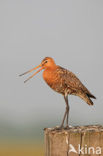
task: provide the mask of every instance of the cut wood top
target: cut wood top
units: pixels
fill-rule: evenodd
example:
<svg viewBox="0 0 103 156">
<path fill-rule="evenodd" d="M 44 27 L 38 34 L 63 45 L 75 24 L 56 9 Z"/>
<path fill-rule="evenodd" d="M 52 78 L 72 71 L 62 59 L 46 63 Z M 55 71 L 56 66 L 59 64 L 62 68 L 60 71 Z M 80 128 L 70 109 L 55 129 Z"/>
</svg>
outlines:
<svg viewBox="0 0 103 156">
<path fill-rule="evenodd" d="M 44 135 L 45 133 L 45 156 L 80 156 L 84 156 L 85 153 L 85 156 L 95 156 L 100 155 L 98 156 L 103 156 L 103 126 L 99 125 L 88 125 L 86 126 L 79 126 L 71 127 L 68 129 L 57 130 L 54 128 L 45 128 Z"/>
<path fill-rule="evenodd" d="M 92 132 L 90 131 L 99 132 L 103 132 L 103 126 L 101 125 L 88 125 L 84 126 L 73 126 L 72 128 L 72 126 L 68 129 L 64 129 L 58 130 L 54 128 L 45 128 L 44 131 L 46 132 L 50 132 L 54 133 L 59 132 L 57 133 L 64 132 L 85 132 L 89 131 Z"/>
</svg>

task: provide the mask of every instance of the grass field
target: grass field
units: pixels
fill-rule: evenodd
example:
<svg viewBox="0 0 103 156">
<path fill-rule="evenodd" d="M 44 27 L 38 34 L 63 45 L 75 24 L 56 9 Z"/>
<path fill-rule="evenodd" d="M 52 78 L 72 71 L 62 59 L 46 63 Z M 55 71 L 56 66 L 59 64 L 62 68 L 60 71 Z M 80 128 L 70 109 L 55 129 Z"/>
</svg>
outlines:
<svg viewBox="0 0 103 156">
<path fill-rule="evenodd" d="M 34 144 L 36 143 L 32 144 L 27 144 L 29 145 L 25 144 L 27 145 L 23 144 L 15 144 L 11 143 L 9 144 L 0 144 L 0 156 L 44 156 L 43 145 L 41 144 Z"/>
</svg>

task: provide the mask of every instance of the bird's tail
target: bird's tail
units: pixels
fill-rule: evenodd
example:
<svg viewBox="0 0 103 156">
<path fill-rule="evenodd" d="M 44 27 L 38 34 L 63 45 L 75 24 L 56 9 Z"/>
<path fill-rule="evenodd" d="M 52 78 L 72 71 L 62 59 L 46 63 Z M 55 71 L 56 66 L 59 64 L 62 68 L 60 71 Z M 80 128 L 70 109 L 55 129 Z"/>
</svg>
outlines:
<svg viewBox="0 0 103 156">
<path fill-rule="evenodd" d="M 88 94 L 82 93 L 77 95 L 82 99 L 89 105 L 93 105 L 94 104 L 92 100 L 90 99 L 90 96 L 86 95 Z M 92 97 L 91 98 L 96 98 L 94 96 Z"/>
<path fill-rule="evenodd" d="M 94 104 L 92 100 L 89 98 L 88 99 L 87 104 L 89 105 L 93 105 Z"/>
<path fill-rule="evenodd" d="M 87 96 L 90 98 L 96 99 L 96 98 L 93 94 L 89 93 L 87 93 Z"/>
</svg>

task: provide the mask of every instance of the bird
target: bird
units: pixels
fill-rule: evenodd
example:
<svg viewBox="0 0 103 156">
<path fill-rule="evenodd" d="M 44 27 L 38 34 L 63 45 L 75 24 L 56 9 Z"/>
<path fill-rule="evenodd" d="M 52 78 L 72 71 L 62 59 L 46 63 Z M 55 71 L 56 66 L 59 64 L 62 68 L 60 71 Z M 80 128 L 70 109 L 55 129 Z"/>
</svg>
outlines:
<svg viewBox="0 0 103 156">
<path fill-rule="evenodd" d="M 66 107 L 62 122 L 58 129 L 67 128 L 69 128 L 69 114 L 70 108 L 68 99 L 68 95 L 74 95 L 79 97 L 83 100 L 89 105 L 93 105 L 93 100 L 92 102 L 91 98 L 96 99 L 96 98 L 83 84 L 75 74 L 68 70 L 56 64 L 53 58 L 49 57 L 45 57 L 40 64 L 36 67 L 24 73 L 19 75 L 20 76 L 22 76 L 35 70 L 39 68 L 34 74 L 24 81 L 24 83 L 25 83 L 38 73 L 43 70 L 43 74 L 42 75 L 44 80 L 50 88 L 51 88 L 55 91 L 63 95 L 65 101 Z M 65 128 L 64 126 L 64 122 L 66 122 Z"/>
</svg>

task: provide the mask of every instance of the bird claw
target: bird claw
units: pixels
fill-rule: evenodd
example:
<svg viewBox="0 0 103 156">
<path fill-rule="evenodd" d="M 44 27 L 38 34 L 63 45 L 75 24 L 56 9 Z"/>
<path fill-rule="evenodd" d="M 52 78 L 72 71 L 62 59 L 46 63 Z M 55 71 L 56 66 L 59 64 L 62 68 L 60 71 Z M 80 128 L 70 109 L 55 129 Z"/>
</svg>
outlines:
<svg viewBox="0 0 103 156">
<path fill-rule="evenodd" d="M 67 125 L 67 126 L 63 128 L 66 130 L 70 129 L 71 128 Z"/>
<path fill-rule="evenodd" d="M 51 130 L 53 131 L 57 130 L 61 130 L 65 128 L 62 126 L 59 127 L 55 127 Z"/>
<path fill-rule="evenodd" d="M 71 128 L 68 126 L 65 127 L 61 126 L 60 127 L 56 127 L 52 129 L 52 131 L 59 130 L 69 130 Z"/>
</svg>

